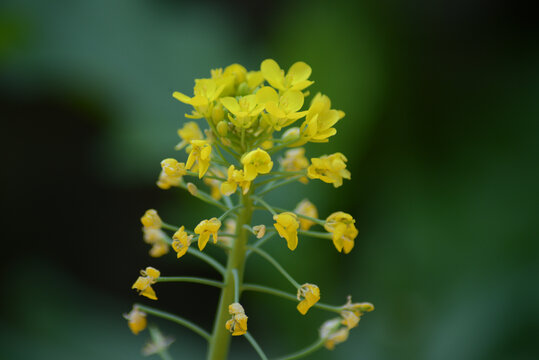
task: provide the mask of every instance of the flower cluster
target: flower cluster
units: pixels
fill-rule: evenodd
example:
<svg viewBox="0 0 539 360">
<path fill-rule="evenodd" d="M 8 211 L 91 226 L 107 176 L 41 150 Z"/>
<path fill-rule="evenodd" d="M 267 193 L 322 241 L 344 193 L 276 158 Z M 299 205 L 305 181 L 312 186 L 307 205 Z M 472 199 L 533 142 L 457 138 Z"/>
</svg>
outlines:
<svg viewBox="0 0 539 360">
<path fill-rule="evenodd" d="M 192 277 L 162 277 L 158 269 L 147 267 L 131 287 L 149 299 L 158 300 L 152 285 L 158 282 L 193 282 L 221 288 L 221 295 L 213 332 L 209 333 L 196 325 L 175 315 L 138 304 L 125 317 L 132 332 L 137 334 L 146 327 L 147 315 L 161 316 L 187 326 L 210 342 L 208 359 L 221 358 L 227 351 L 230 336 L 246 336 L 260 355 L 262 351 L 247 329 L 247 317 L 239 299 L 244 291 L 258 291 L 295 301 L 298 312 L 305 316 L 312 307 L 337 313 L 341 316 L 322 325 L 319 335 L 329 350 L 347 338 L 350 330 L 357 325 L 362 314 L 373 309 L 370 303 L 353 304 L 350 299 L 343 307 L 320 303 L 321 293 L 319 286 L 308 282 L 301 285 L 262 246 L 276 236 L 285 240 L 287 249 L 294 251 L 308 237 L 323 238 L 340 252 L 347 254 L 353 249 L 358 232 L 353 215 L 340 211 L 332 213 L 324 220 L 313 203 L 304 198 L 293 210 L 277 208 L 263 200 L 266 194 L 290 183 L 308 184 L 309 180 L 318 179 L 337 188 L 351 178 L 346 157 L 340 152 L 308 158 L 305 144 L 310 143 L 324 143 L 337 133 L 335 126 L 345 115 L 343 111 L 334 109 L 328 96 L 317 92 L 308 102 L 312 68 L 304 62 L 296 62 L 285 72 L 274 59 L 265 59 L 258 70 L 250 71 L 238 64 L 212 70 L 207 78 L 196 79 L 192 96 L 175 91 L 172 97 L 193 108 L 185 117 L 192 119 L 204 119 L 209 128 L 202 131 L 197 121 L 188 121 L 177 131 L 180 141 L 174 148 L 181 151 L 179 160 L 169 157 L 162 160 L 157 186 L 165 191 L 177 187 L 220 210 L 220 215 L 209 215 L 193 224 L 171 225 L 162 221 L 156 210 L 150 209 L 141 217 L 144 241 L 151 245 L 150 256 L 157 257 L 167 254 L 171 246 L 178 260 L 188 254 L 203 260 L 220 274 L 222 281 Z M 261 285 L 243 283 L 243 274 L 247 257 L 253 254 L 266 261 L 284 276 L 294 289 L 291 293 Z M 204 251 L 208 244 L 222 248 L 228 260 L 224 265 Z M 164 337 L 156 335 L 151 353 L 165 351 L 172 341 L 163 341 Z M 262 211 L 267 219 L 256 225 L 251 224 L 254 211 Z M 192 242 L 198 242 L 198 249 L 191 248 Z M 264 321 L 253 316 L 252 321 Z"/>
</svg>

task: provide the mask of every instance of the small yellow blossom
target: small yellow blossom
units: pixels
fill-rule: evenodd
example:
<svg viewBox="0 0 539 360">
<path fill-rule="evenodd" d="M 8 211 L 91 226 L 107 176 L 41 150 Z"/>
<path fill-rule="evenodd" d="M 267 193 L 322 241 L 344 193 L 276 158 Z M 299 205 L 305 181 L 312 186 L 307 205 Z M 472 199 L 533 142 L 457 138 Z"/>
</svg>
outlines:
<svg viewBox="0 0 539 360">
<path fill-rule="evenodd" d="M 183 256 L 187 251 L 190 245 L 190 241 L 192 240 L 193 236 L 194 235 L 188 235 L 185 231 L 185 227 L 181 226 L 175 233 L 173 236 L 173 240 L 172 245 L 173 249 L 177 252 L 177 258 L 179 258 Z"/>
<path fill-rule="evenodd" d="M 296 306 L 298 310 L 302 315 L 305 315 L 309 309 L 311 307 L 315 304 L 320 300 L 320 291 L 317 285 L 305 283 L 298 290 L 297 295 L 297 299 L 302 301 Z"/>
<path fill-rule="evenodd" d="M 341 343 L 347 340 L 349 332 L 348 328 L 341 328 L 341 318 L 335 318 L 325 322 L 320 329 L 320 337 L 325 340 L 324 346 L 328 349 L 333 350 L 336 344 Z"/>
<path fill-rule="evenodd" d="M 178 135 L 181 139 L 181 142 L 176 145 L 174 149 L 179 150 L 189 145 L 192 140 L 203 140 L 203 135 L 197 123 L 193 121 L 186 123 L 182 128 L 177 131 Z"/>
<path fill-rule="evenodd" d="M 273 148 L 274 144 L 273 141 L 269 140 L 267 140 L 261 143 L 263 144 L 259 145 L 265 150 L 269 150 L 269 149 Z"/>
<path fill-rule="evenodd" d="M 312 179 L 319 179 L 327 183 L 333 183 L 333 186 L 336 188 L 342 185 L 343 179 L 351 179 L 351 174 L 346 168 L 346 157 L 340 153 L 335 153 L 328 156 L 326 155 L 319 158 L 312 158 L 311 160 L 312 164 L 308 167 L 307 172 L 308 177 Z"/>
<path fill-rule="evenodd" d="M 251 183 L 250 181 L 245 181 L 244 170 L 236 170 L 234 165 L 231 165 L 228 169 L 228 180 L 222 183 L 220 188 L 223 195 L 228 196 L 236 192 L 238 186 L 242 187 L 242 193 L 245 194 L 249 191 Z"/>
<path fill-rule="evenodd" d="M 123 315 L 126 320 L 128 320 L 128 325 L 131 331 L 136 335 L 141 331 L 145 329 L 147 324 L 146 313 L 140 311 L 136 306 L 128 313 Z"/>
<path fill-rule="evenodd" d="M 360 320 L 360 315 L 359 311 L 342 310 L 340 314 L 341 314 L 342 318 L 342 324 L 347 326 L 348 329 L 351 329 L 357 326 Z"/>
<path fill-rule="evenodd" d="M 157 212 L 155 209 L 150 209 L 145 212 L 145 213 L 141 218 L 141 223 L 142 223 L 144 227 L 151 228 L 159 229 L 162 225 L 162 221 Z"/>
<path fill-rule="evenodd" d="M 262 87 L 256 94 L 257 103 L 263 104 L 269 116 L 264 118 L 275 131 L 280 131 L 282 128 L 290 125 L 307 114 L 307 111 L 299 111 L 303 105 L 304 101 L 304 96 L 300 91 L 294 90 L 288 90 L 279 96 L 273 88 L 269 87 Z"/>
<path fill-rule="evenodd" d="M 264 105 L 257 102 L 257 97 L 254 95 L 248 95 L 240 98 L 239 101 L 235 98 L 231 97 L 225 97 L 220 99 L 222 105 L 230 112 L 229 117 L 230 121 L 237 127 L 243 129 L 251 127 L 253 121 L 257 119 L 259 114 L 264 110 Z"/>
<path fill-rule="evenodd" d="M 225 325 L 227 330 L 231 332 L 233 336 L 237 336 L 244 335 L 247 331 L 247 322 L 248 318 L 245 314 L 243 307 L 238 303 L 234 303 L 229 305 L 229 312 L 233 317 L 227 321 Z"/>
<path fill-rule="evenodd" d="M 162 169 L 168 176 L 173 177 L 180 177 L 184 176 L 187 172 L 186 168 L 184 163 L 181 163 L 176 160 L 172 158 L 167 158 L 162 161 L 161 164 Z"/>
<path fill-rule="evenodd" d="M 215 217 L 208 220 L 204 220 L 199 223 L 194 230 L 195 234 L 199 234 L 198 245 L 200 250 L 202 251 L 206 245 L 209 239 L 210 235 L 212 235 L 215 243 L 217 242 L 218 238 L 217 232 L 221 226 L 221 221 Z"/>
<path fill-rule="evenodd" d="M 191 98 L 179 92 L 174 92 L 173 97 L 182 102 L 193 106 L 194 109 L 191 115 L 185 114 L 186 117 L 195 119 L 205 117 L 209 119 L 211 116 L 213 108 L 213 103 L 220 95 L 225 88 L 225 84 L 219 84 L 215 79 L 195 79 L 194 96 Z"/>
<path fill-rule="evenodd" d="M 309 162 L 305 155 L 305 149 L 300 147 L 300 148 L 291 149 L 285 152 L 285 157 L 281 160 L 281 164 L 284 170 L 293 172 L 302 171 L 309 166 Z M 306 185 L 308 182 L 308 177 L 302 177 L 298 180 Z"/>
<path fill-rule="evenodd" d="M 348 339 L 349 331 L 347 328 L 342 328 L 337 331 L 329 336 L 324 344 L 327 349 L 329 350 L 333 350 L 336 344 L 338 344 L 344 342 Z"/>
<path fill-rule="evenodd" d="M 354 239 L 358 236 L 358 231 L 355 225 L 355 221 L 351 215 L 340 211 L 332 214 L 327 218 L 324 227 L 326 231 L 332 233 L 332 239 L 336 249 L 340 252 L 344 249 L 345 254 L 348 254 L 354 246 Z"/>
<path fill-rule="evenodd" d="M 313 218 L 318 218 L 318 212 L 314 204 L 308 200 L 304 199 L 297 205 L 294 211 L 295 213 Z M 316 223 L 311 220 L 300 217 L 299 219 L 300 225 L 301 230 L 308 230 Z"/>
<path fill-rule="evenodd" d="M 241 160 L 241 161 L 244 166 L 244 179 L 247 181 L 251 181 L 255 179 L 258 174 L 265 174 L 270 172 L 273 166 L 270 155 L 265 151 L 259 148 L 246 154 Z"/>
<path fill-rule="evenodd" d="M 203 140 L 192 140 L 191 143 L 192 148 L 189 154 L 187 162 L 185 168 L 190 169 L 194 164 L 196 160 L 198 167 L 199 178 L 202 178 L 208 169 L 210 164 L 211 149 L 211 145 L 207 141 Z"/>
<path fill-rule="evenodd" d="M 289 250 L 294 250 L 297 246 L 298 242 L 298 238 L 297 231 L 299 227 L 299 223 L 297 219 L 297 215 L 291 212 L 285 212 L 273 216 L 273 219 L 277 222 L 273 225 L 278 232 L 281 237 L 286 239 Z"/>
<path fill-rule="evenodd" d="M 153 300 L 157 300 L 156 294 L 151 285 L 156 283 L 156 281 L 160 275 L 160 271 L 152 267 L 148 267 L 144 270 L 141 270 L 141 274 L 132 286 L 132 289 L 136 289 L 139 293 L 139 294 L 147 297 Z"/>
<path fill-rule="evenodd" d="M 285 76 L 285 73 L 273 59 L 266 59 L 261 64 L 261 71 L 266 81 L 275 88 L 282 91 L 289 90 L 297 90 L 301 91 L 311 85 L 314 82 L 307 80 L 311 74 L 312 70 L 310 66 L 303 62 L 297 62 L 292 65 Z"/>
<path fill-rule="evenodd" d="M 318 93 L 312 101 L 305 120 L 300 129 L 301 135 L 301 140 L 293 145 L 301 145 L 307 142 L 315 142 L 319 143 L 328 142 L 328 138 L 336 134 L 337 130 L 333 126 L 341 119 L 345 116 L 345 112 L 338 110 L 330 109 L 331 105 L 330 99 L 326 96 Z"/>
<path fill-rule="evenodd" d="M 182 179 L 181 177 L 172 177 L 168 175 L 162 170 L 159 175 L 158 182 L 157 180 L 156 185 L 160 188 L 164 190 L 168 190 L 172 187 L 179 187 Z"/>
<path fill-rule="evenodd" d="M 261 84 L 263 83 L 264 79 L 264 77 L 261 71 L 249 71 L 246 76 L 246 79 L 248 87 L 251 91 L 255 89 Z"/>
<path fill-rule="evenodd" d="M 255 226 L 252 228 L 255 235 L 258 239 L 262 238 L 265 235 L 266 231 L 266 226 L 262 224 L 260 225 Z"/>
<path fill-rule="evenodd" d="M 141 222 L 143 225 L 143 238 L 145 242 L 152 245 L 152 247 L 149 252 L 151 257 L 159 257 L 169 252 L 169 247 L 165 239 L 165 233 L 161 230 L 162 222 L 156 210 L 152 209 L 148 209 L 145 213 L 141 218 Z"/>
</svg>

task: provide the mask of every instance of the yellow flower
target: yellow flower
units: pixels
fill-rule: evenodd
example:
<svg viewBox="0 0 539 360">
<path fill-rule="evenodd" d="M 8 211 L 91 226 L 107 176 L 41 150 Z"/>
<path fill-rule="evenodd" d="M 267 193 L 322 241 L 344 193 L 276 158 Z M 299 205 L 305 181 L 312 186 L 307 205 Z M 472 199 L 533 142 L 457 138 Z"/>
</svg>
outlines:
<svg viewBox="0 0 539 360">
<path fill-rule="evenodd" d="M 333 350 L 336 344 L 338 344 L 344 342 L 348 339 L 349 331 L 347 328 L 342 328 L 329 336 L 325 342 L 324 344 L 327 349 L 329 350 Z"/>
<path fill-rule="evenodd" d="M 148 209 L 145 213 L 143 217 L 141 217 L 141 221 L 143 225 L 143 238 L 145 242 L 152 245 L 152 247 L 149 252 L 152 257 L 159 257 L 169 252 L 169 247 L 165 239 L 165 233 L 161 229 L 162 222 L 156 210 L 152 209 Z"/>
<path fill-rule="evenodd" d="M 318 93 L 312 101 L 305 120 L 301 127 L 301 140 L 293 145 L 301 145 L 307 142 L 307 141 L 320 143 L 329 141 L 328 138 L 336 134 L 337 130 L 333 126 L 341 119 L 345 116 L 345 112 L 338 110 L 330 109 L 331 105 L 330 99 L 326 96 Z"/>
<path fill-rule="evenodd" d="M 145 228 L 151 228 L 160 229 L 162 225 L 162 221 L 159 216 L 156 210 L 154 209 L 150 209 L 145 212 L 145 213 L 141 218 L 141 222 Z"/>
<path fill-rule="evenodd" d="M 259 225 L 253 226 L 253 232 L 255 236 L 259 239 L 260 239 L 265 235 L 266 231 L 266 226 L 263 224 Z"/>
<path fill-rule="evenodd" d="M 225 84 L 218 84 L 216 80 L 212 79 L 195 79 L 194 96 L 191 98 L 177 91 L 173 93 L 173 97 L 186 104 L 192 105 L 194 109 L 191 115 L 185 114 L 186 117 L 195 119 L 205 117 L 210 120 L 213 108 L 213 103 L 220 95 L 225 88 Z"/>
<path fill-rule="evenodd" d="M 295 149 L 291 149 L 285 152 L 285 157 L 281 160 L 281 164 L 284 170 L 294 172 L 301 171 L 305 169 L 309 166 L 309 162 L 305 155 L 305 148 L 297 148 Z M 309 183 L 307 177 L 303 177 L 298 180 L 305 184 Z"/>
<path fill-rule="evenodd" d="M 294 90 L 290 90 L 286 91 L 279 96 L 273 88 L 269 87 L 262 87 L 256 94 L 257 102 L 264 105 L 266 111 L 268 112 L 269 116 L 264 118 L 275 130 L 279 131 L 284 127 L 291 125 L 292 123 L 306 115 L 307 111 L 298 112 L 304 104 L 304 96 L 300 91 Z"/>
<path fill-rule="evenodd" d="M 166 174 L 167 175 L 171 177 L 180 177 L 184 176 L 187 172 L 186 168 L 184 163 L 181 163 L 176 160 L 172 158 L 167 158 L 162 161 L 161 164 L 162 169 Z"/>
<path fill-rule="evenodd" d="M 141 270 L 141 274 L 136 281 L 132 286 L 132 289 L 136 289 L 139 293 L 139 294 L 147 297 L 153 300 L 157 300 L 155 292 L 150 285 L 155 284 L 161 273 L 156 269 L 152 267 L 147 267 L 145 270 Z"/>
<path fill-rule="evenodd" d="M 342 318 L 342 324 L 347 326 L 348 329 L 351 329 L 357 326 L 360 320 L 360 315 L 359 311 L 342 310 L 340 314 L 341 314 Z"/>
<path fill-rule="evenodd" d="M 196 122 L 192 121 L 186 123 L 182 128 L 177 131 L 178 135 L 182 141 L 175 146 L 175 150 L 179 150 L 190 144 L 192 140 L 203 140 L 203 135 L 199 127 Z"/>
<path fill-rule="evenodd" d="M 223 182 L 221 185 L 221 193 L 226 196 L 230 196 L 232 194 L 236 191 L 239 185 L 242 189 L 242 193 L 245 194 L 249 191 L 251 182 L 245 180 L 245 178 L 243 170 L 236 170 L 234 165 L 231 165 L 228 169 L 228 177 L 227 181 Z"/>
<path fill-rule="evenodd" d="M 302 301 L 296 306 L 298 310 L 302 315 L 305 315 L 309 309 L 311 307 L 315 304 L 320 300 L 320 291 L 317 285 L 305 283 L 298 290 L 297 295 L 297 299 Z"/>
<path fill-rule="evenodd" d="M 264 77 L 261 71 L 249 71 L 246 76 L 246 79 L 248 87 L 251 91 L 255 89 L 264 81 Z"/>
<path fill-rule="evenodd" d="M 281 237 L 286 239 L 289 250 L 294 250 L 297 246 L 298 242 L 298 238 L 297 231 L 299 227 L 299 224 L 297 220 L 297 215 L 291 212 L 285 212 L 273 216 L 273 219 L 277 222 L 273 225 L 278 232 Z"/>
<path fill-rule="evenodd" d="M 267 150 L 271 149 L 271 147 L 272 149 L 274 144 L 272 140 L 268 140 L 264 141 L 261 145 L 262 149 Z"/>
<path fill-rule="evenodd" d="M 230 120 L 236 127 L 244 129 L 251 127 L 253 121 L 257 119 L 259 114 L 264 110 L 264 105 L 257 102 L 257 97 L 254 95 L 248 95 L 240 98 L 239 101 L 232 97 L 225 97 L 220 99 L 222 105 L 230 112 L 229 117 Z"/>
<path fill-rule="evenodd" d="M 284 72 L 273 59 L 266 59 L 261 64 L 261 71 L 266 81 L 275 88 L 282 91 L 289 90 L 297 90 L 301 91 L 311 85 L 314 82 L 307 80 L 311 74 L 312 70 L 310 66 L 303 62 L 297 62 L 292 65 L 285 76 Z"/>
<path fill-rule="evenodd" d="M 327 183 L 333 183 L 333 186 L 336 188 L 342 185 L 343 179 L 351 179 L 351 174 L 346 168 L 346 157 L 340 153 L 336 153 L 328 156 L 326 155 L 319 158 L 312 158 L 311 161 L 312 164 L 308 167 L 307 172 L 308 177 L 312 179 L 319 179 Z"/>
<path fill-rule="evenodd" d="M 180 185 L 182 177 L 172 177 L 168 175 L 162 170 L 160 173 L 158 180 L 156 183 L 158 187 L 164 190 L 167 190 L 174 186 L 174 187 L 178 187 Z"/>
<path fill-rule="evenodd" d="M 208 220 L 204 220 L 199 223 L 194 230 L 195 234 L 199 234 L 198 245 L 200 250 L 202 251 L 206 245 L 209 239 L 210 235 L 213 235 L 214 243 L 218 241 L 217 233 L 221 225 L 221 221 L 214 217 Z"/>
<path fill-rule="evenodd" d="M 126 320 L 128 320 L 128 325 L 132 332 L 136 335 L 141 331 L 145 329 L 147 324 L 146 315 L 147 314 L 141 311 L 135 306 L 128 314 L 123 315 Z"/>
<path fill-rule="evenodd" d="M 179 258 L 183 256 L 187 251 L 190 245 L 190 242 L 193 237 L 193 235 L 188 235 L 185 231 L 185 227 L 181 226 L 175 233 L 173 236 L 173 240 L 172 245 L 173 249 L 177 252 L 177 258 Z"/>
<path fill-rule="evenodd" d="M 314 218 L 318 218 L 318 213 L 315 205 L 308 200 L 304 199 L 296 206 L 295 213 Z M 316 223 L 311 220 L 299 217 L 300 227 L 303 230 L 308 230 Z"/>
<path fill-rule="evenodd" d="M 328 349 L 333 350 L 336 344 L 341 343 L 347 340 L 349 332 L 348 328 L 341 328 L 341 320 L 338 318 L 326 321 L 322 326 L 320 330 L 320 337 L 325 340 L 324 346 Z"/>
<path fill-rule="evenodd" d="M 345 254 L 348 254 L 354 246 L 354 239 L 358 236 L 358 231 L 355 225 L 355 221 L 351 215 L 340 211 L 332 214 L 327 218 L 324 227 L 326 231 L 332 233 L 332 239 L 336 249 L 340 252 L 344 249 Z"/>
<path fill-rule="evenodd" d="M 234 303 L 229 305 L 229 312 L 232 316 L 232 318 L 226 322 L 225 326 L 227 330 L 229 330 L 232 334 L 234 336 L 244 335 L 247 331 L 247 322 L 248 318 L 245 314 L 243 307 L 238 303 Z"/>
<path fill-rule="evenodd" d="M 192 140 L 191 143 L 192 148 L 189 154 L 187 162 L 185 168 L 190 170 L 196 160 L 198 167 L 199 178 L 202 178 L 208 169 L 210 164 L 211 150 L 211 145 L 207 141 L 203 140 Z"/>
<path fill-rule="evenodd" d="M 270 172 L 273 166 L 270 155 L 265 151 L 259 148 L 244 155 L 241 161 L 244 166 L 244 179 L 247 181 L 251 181 L 255 179 L 258 174 L 265 174 Z"/>
</svg>

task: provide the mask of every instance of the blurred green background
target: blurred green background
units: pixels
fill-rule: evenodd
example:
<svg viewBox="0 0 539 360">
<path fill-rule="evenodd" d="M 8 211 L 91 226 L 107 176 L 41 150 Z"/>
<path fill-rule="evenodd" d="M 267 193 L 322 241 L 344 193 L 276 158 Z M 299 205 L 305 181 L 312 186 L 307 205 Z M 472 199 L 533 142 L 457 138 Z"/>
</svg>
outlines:
<svg viewBox="0 0 539 360">
<path fill-rule="evenodd" d="M 191 226 L 217 212 L 178 190 L 162 191 L 154 185 L 162 158 L 183 155 L 172 150 L 188 107 L 171 98 L 174 90 L 191 93 L 194 78 L 208 76 L 210 69 L 237 62 L 256 70 L 262 60 L 271 56 L 285 68 L 301 59 L 313 67 L 311 91 L 329 94 L 334 106 L 346 112 L 331 143 L 308 147 L 311 157 L 340 150 L 348 156 L 353 179 L 338 189 L 314 180 L 306 187 L 298 185 L 270 199 L 277 205 L 292 207 L 306 196 L 318 205 L 322 217 L 339 208 L 357 218 L 360 235 L 350 256 L 341 255 L 323 240 L 301 239 L 299 248 L 291 254 L 279 239 L 267 247 L 299 280 L 319 284 L 324 302 L 339 304 L 351 293 L 356 301 L 372 301 L 377 311 L 364 317 L 347 342 L 332 351 L 322 350 L 311 359 L 539 359 L 539 244 L 538 240 L 539 184 L 539 46 L 536 13 L 522 4 L 478 1 L 352 2 L 300 1 L 296 2 L 115 0 L 73 1 L 4 0 L 0 6 L 0 86 L 2 114 L 2 177 L 3 231 L 0 354 L 1 359 L 137 359 L 149 333 L 132 336 L 121 315 L 136 301 L 148 302 L 129 289 L 141 268 L 151 264 L 166 274 L 216 277 L 210 268 L 191 258 L 150 258 L 141 235 L 139 218 L 147 208 L 156 208 L 168 222 Z M 272 357 L 304 347 L 316 338 L 319 325 L 332 316 L 316 309 L 303 318 L 288 301 L 257 294 L 244 295 L 251 332 Z M 219 292 L 196 285 L 158 285 L 159 307 L 211 327 Z M 177 359 L 203 359 L 206 350 L 203 341 L 182 328 L 152 318 L 166 334 L 176 338 L 169 351 Z M 277 272 L 253 257 L 248 264 L 246 279 L 288 289 Z M 245 340 L 234 338 L 231 359 L 257 358 Z"/>
</svg>

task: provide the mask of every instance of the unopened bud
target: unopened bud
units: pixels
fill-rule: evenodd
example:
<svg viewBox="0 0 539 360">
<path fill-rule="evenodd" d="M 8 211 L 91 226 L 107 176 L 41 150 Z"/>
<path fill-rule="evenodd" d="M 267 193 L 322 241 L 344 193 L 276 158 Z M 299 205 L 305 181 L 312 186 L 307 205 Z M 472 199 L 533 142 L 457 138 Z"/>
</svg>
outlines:
<svg viewBox="0 0 539 360">
<path fill-rule="evenodd" d="M 300 131 L 299 127 L 293 127 L 291 128 L 290 128 L 284 132 L 281 138 L 283 141 L 290 142 L 295 140 L 299 140 L 300 136 Z"/>
<path fill-rule="evenodd" d="M 198 192 L 198 189 L 196 185 L 190 182 L 188 183 L 187 184 L 187 189 L 191 195 L 196 196 L 197 196 Z"/>
<path fill-rule="evenodd" d="M 258 239 L 262 238 L 265 235 L 266 229 L 265 225 L 261 224 L 263 225 L 259 225 L 255 226 L 252 228 L 254 233 Z"/>
<path fill-rule="evenodd" d="M 224 119 L 224 111 L 222 107 L 223 106 L 215 106 L 212 111 L 212 120 L 215 125 Z"/>
<path fill-rule="evenodd" d="M 219 135 L 223 137 L 227 135 L 228 131 L 228 125 L 226 121 L 220 121 L 217 125 L 217 131 Z"/>
</svg>

